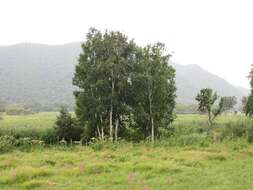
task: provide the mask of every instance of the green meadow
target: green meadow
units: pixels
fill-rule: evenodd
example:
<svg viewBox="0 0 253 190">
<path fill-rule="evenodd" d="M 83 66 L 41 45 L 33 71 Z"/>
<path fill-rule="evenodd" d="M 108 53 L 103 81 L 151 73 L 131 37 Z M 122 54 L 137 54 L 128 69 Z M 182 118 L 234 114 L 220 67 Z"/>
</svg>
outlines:
<svg viewBox="0 0 253 190">
<path fill-rule="evenodd" d="M 140 144 L 136 145 L 127 143 L 114 145 L 109 145 L 100 150 L 95 150 L 90 147 L 56 147 L 36 149 L 32 151 L 24 152 L 18 150 L 0 155 L 0 184 L 1 190 L 9 190 L 16 189 L 21 190 L 38 189 L 67 190 L 71 189 L 76 190 L 111 189 L 133 190 L 134 189 L 147 190 L 156 189 L 165 190 L 169 189 L 174 190 L 201 190 L 205 189 L 216 190 L 250 190 L 253 186 L 253 146 L 241 141 L 237 141 L 232 143 L 224 143 L 214 144 L 208 147 L 203 148 L 183 147 L 173 147 L 157 146 L 149 144 Z"/>
<path fill-rule="evenodd" d="M 229 134 L 232 132 L 233 138 L 229 135 L 220 140 L 215 141 L 201 132 L 207 125 L 206 115 L 178 115 L 176 119 L 173 123 L 174 135 L 169 138 L 162 139 L 154 143 L 148 142 L 131 143 L 123 141 L 113 144 L 107 142 L 93 143 L 89 146 L 73 145 L 58 145 L 32 146 L 24 149 L 16 148 L 0 153 L 0 190 L 31 190 L 35 189 L 70 190 L 116 189 L 129 190 L 149 190 L 153 189 L 170 190 L 201 190 L 205 189 L 216 190 L 251 190 L 253 187 L 253 145 L 243 136 L 238 135 L 238 129 L 248 126 L 251 120 L 243 116 L 228 115 L 224 115 L 218 118 L 216 122 L 216 131 L 220 131 L 225 130 L 224 134 Z M 10 116 L 4 115 L 0 123 L 0 132 L 6 134 L 10 134 L 18 136 L 27 135 L 38 137 L 46 132 L 52 130 L 57 113 L 41 113 L 37 114 L 24 116 Z"/>
</svg>

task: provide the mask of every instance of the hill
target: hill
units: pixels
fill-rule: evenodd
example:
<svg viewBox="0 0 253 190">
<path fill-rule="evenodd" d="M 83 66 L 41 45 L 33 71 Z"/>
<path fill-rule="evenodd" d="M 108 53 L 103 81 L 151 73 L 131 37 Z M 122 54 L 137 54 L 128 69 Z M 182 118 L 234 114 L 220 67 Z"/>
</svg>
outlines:
<svg viewBox="0 0 253 190">
<path fill-rule="evenodd" d="M 59 45 L 47 45 L 26 43 L 22 44 L 7 46 L 0 46 L 0 100 L 10 103 L 34 104 L 38 104 L 42 107 L 49 110 L 56 107 L 61 104 L 65 104 L 71 106 L 74 104 L 72 78 L 74 70 L 74 66 L 77 62 L 79 53 L 81 52 L 80 43 L 74 43 Z M 223 79 L 207 71 L 196 65 L 182 65 L 173 63 L 173 65 L 176 69 L 177 73 L 176 81 L 178 90 L 178 102 L 185 103 L 194 103 L 194 98 L 199 89 L 205 87 L 210 87 L 216 89 L 220 95 L 235 96 L 239 98 L 246 95 L 248 91 L 240 87 L 234 86 Z"/>
<path fill-rule="evenodd" d="M 178 98 L 178 102 L 186 103 L 190 103 L 191 104 L 195 102 L 195 98 L 197 93 L 201 88 L 205 88 L 208 87 L 216 90 L 219 95 L 222 96 L 236 96 L 239 100 L 244 96 L 246 96 L 249 92 L 249 90 L 244 88 L 235 86 L 231 84 L 222 78 L 205 70 L 199 66 L 197 65 L 183 65 L 172 63 L 172 64 L 176 70 L 176 83 L 178 88 L 177 92 Z"/>
</svg>

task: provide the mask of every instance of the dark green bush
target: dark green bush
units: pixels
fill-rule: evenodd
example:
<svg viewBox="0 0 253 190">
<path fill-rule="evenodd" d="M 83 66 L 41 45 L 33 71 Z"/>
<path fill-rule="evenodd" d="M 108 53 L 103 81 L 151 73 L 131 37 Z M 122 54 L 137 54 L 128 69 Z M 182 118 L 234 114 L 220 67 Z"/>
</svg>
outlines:
<svg viewBox="0 0 253 190">
<path fill-rule="evenodd" d="M 65 139 L 67 142 L 74 141 L 78 141 L 81 139 L 81 135 L 83 131 L 83 129 L 77 125 L 77 122 L 75 118 L 72 118 L 71 114 L 69 113 L 67 109 L 63 107 L 60 111 L 60 115 L 57 117 L 54 128 L 55 130 L 56 136 L 59 137 L 60 141 L 61 139 Z"/>
</svg>

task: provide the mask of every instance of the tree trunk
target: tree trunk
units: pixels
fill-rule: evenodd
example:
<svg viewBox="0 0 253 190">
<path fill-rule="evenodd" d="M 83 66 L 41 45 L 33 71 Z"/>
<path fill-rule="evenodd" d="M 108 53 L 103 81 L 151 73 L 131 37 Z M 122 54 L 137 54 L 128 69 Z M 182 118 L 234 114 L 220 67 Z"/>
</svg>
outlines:
<svg viewBox="0 0 253 190">
<path fill-rule="evenodd" d="M 115 142 L 117 142 L 118 136 L 118 129 L 119 123 L 119 119 L 116 119 L 115 128 Z"/>
<path fill-rule="evenodd" d="M 153 116 L 151 116 L 151 131 L 152 129 L 151 134 L 151 139 L 153 143 L 154 141 L 154 127 Z"/>
<path fill-rule="evenodd" d="M 99 127 L 97 125 L 97 130 L 99 138 L 100 139 L 101 139 L 101 135 Z"/>
<path fill-rule="evenodd" d="M 104 136 L 103 123 L 102 116 L 100 115 L 101 129 L 101 136 L 102 140 L 104 140 Z"/>
<path fill-rule="evenodd" d="M 212 116 L 210 111 L 208 111 L 208 117 L 210 128 L 212 125 Z"/>
<path fill-rule="evenodd" d="M 151 93 L 149 90 L 149 96 L 148 94 L 149 98 L 149 109 L 150 113 L 151 127 L 151 139 L 153 143 L 154 141 L 154 123 L 152 109 L 152 102 Z"/>
<path fill-rule="evenodd" d="M 110 110 L 110 114 L 109 118 L 110 116 L 109 120 L 110 124 L 109 123 L 110 127 L 109 132 L 110 134 L 110 138 L 112 142 L 113 140 L 113 126 L 112 121 L 113 123 L 112 119 L 113 121 L 112 115 L 113 117 L 113 101 L 114 87 L 113 72 L 112 70 L 111 72 L 111 95 Z"/>
</svg>

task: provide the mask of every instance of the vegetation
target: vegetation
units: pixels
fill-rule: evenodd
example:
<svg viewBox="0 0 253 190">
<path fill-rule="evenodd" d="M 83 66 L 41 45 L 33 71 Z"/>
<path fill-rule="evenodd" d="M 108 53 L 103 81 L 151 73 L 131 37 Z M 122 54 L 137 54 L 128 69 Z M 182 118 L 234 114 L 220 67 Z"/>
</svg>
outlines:
<svg viewBox="0 0 253 190">
<path fill-rule="evenodd" d="M 136 145 L 127 143 L 113 145 L 108 144 L 101 149 L 96 149 L 95 146 L 85 147 L 64 147 L 38 148 L 34 150 L 21 152 L 19 151 L 11 152 L 0 155 L 0 168 L 1 166 L 0 180 L 1 190 L 8 190 L 12 189 L 27 190 L 31 189 L 35 190 L 46 189 L 62 190 L 73 189 L 77 190 L 85 189 L 89 190 L 96 189 L 141 189 L 139 190 L 154 189 L 166 190 L 169 189 L 175 190 L 188 189 L 193 190 L 211 189 L 238 190 L 250 190 L 253 185 L 252 175 L 253 165 L 252 155 L 253 153 L 253 146 L 241 140 L 232 143 L 226 142 L 212 145 L 208 147 L 169 147 L 161 143 L 157 144 L 144 143 Z"/>
<path fill-rule="evenodd" d="M 16 139 L 27 138 L 34 140 L 41 140 L 48 144 L 59 144 L 61 139 L 58 135 L 55 134 L 55 122 L 60 113 L 41 113 L 37 114 L 30 115 L 24 116 L 12 116 L 4 115 L 2 120 L 0 120 L 0 136 L 12 136 Z M 167 130 L 160 130 L 160 138 L 158 142 L 163 139 L 172 145 L 181 145 L 185 144 L 191 145 L 191 143 L 195 144 L 199 144 L 202 142 L 205 144 L 213 143 L 213 136 L 208 133 L 209 124 L 208 124 L 206 115 L 193 114 L 193 115 L 188 114 L 184 115 L 178 115 L 175 121 L 171 124 Z M 253 131 L 253 124 L 251 118 L 248 118 L 242 115 L 222 115 L 216 119 L 216 121 L 213 126 L 213 130 L 216 134 L 218 141 L 222 141 L 228 139 L 235 140 L 239 138 L 244 138 L 250 142 Z M 141 142 L 134 135 L 125 139 L 131 141 L 136 141 Z M 83 137 L 83 143 L 85 144 L 93 141 L 88 141 Z M 130 127 L 126 133 L 127 134 L 132 134 Z"/>
<path fill-rule="evenodd" d="M 59 139 L 67 141 L 67 142 L 79 140 L 81 139 L 82 129 L 83 128 L 78 127 L 75 120 L 68 111 L 67 108 L 62 107 L 60 111 L 60 112 L 59 116 L 57 116 L 54 128 L 55 130 L 55 134 L 58 138 Z"/>
<path fill-rule="evenodd" d="M 129 128 L 133 128 L 133 131 L 140 134 L 139 139 L 150 137 L 153 142 L 156 134 L 159 127 L 166 129 L 173 120 L 173 112 L 175 105 L 175 71 L 168 63 L 169 55 L 165 55 L 164 50 L 164 45 L 160 43 L 143 48 L 139 47 L 132 41 L 128 41 L 127 37 L 119 32 L 106 32 L 103 34 L 99 31 L 95 29 L 91 29 L 87 35 L 86 41 L 82 46 L 83 52 L 80 56 L 73 82 L 79 89 L 75 91 L 76 103 L 76 116 L 82 127 L 84 127 L 84 134 L 88 140 L 94 137 L 104 139 L 105 134 L 112 140 L 117 141 L 119 133 L 123 137 L 124 132 Z"/>
<path fill-rule="evenodd" d="M 248 77 L 250 80 L 251 92 L 249 96 L 248 97 L 244 97 L 244 100 L 243 98 L 242 102 L 244 106 L 243 109 L 246 115 L 250 116 L 251 118 L 253 115 L 253 67 L 250 72 Z"/>
<path fill-rule="evenodd" d="M 191 105 L 176 104 L 175 70 L 169 63 L 170 55 L 166 54 L 164 44 L 158 43 L 141 47 L 121 33 L 116 31 L 107 31 L 103 33 L 93 28 L 87 34 L 73 78 L 73 83 L 76 87 L 74 94 L 76 101 L 75 114 L 68 111 L 67 107 L 62 107 L 59 113 L 38 113 L 43 106 L 33 101 L 29 101 L 26 105 L 14 105 L 10 106 L 0 102 L 0 189 L 121 189 L 204 189 L 251 189 L 253 185 L 252 181 L 253 129 L 252 117 L 230 114 L 222 115 L 222 113 L 231 111 L 238 101 L 235 96 L 218 97 L 217 93 L 211 88 L 202 88 L 196 97 L 199 106 Z M 243 99 L 243 109 L 248 116 L 253 116 L 253 68 L 250 75 L 252 89 L 251 94 Z M 175 105 L 177 111 L 191 110 L 196 114 L 175 115 Z M 198 114 L 202 112 L 207 114 Z"/>
<path fill-rule="evenodd" d="M 224 97 L 220 98 L 218 105 L 218 107 L 216 107 L 215 102 L 216 104 L 216 100 L 218 100 L 218 97 L 216 92 L 213 92 L 213 90 L 209 88 L 204 88 L 206 89 L 201 89 L 199 93 L 196 97 L 197 102 L 198 100 L 199 105 L 198 107 L 199 111 L 204 112 L 206 112 L 208 115 L 208 121 L 210 126 L 212 126 L 214 121 L 217 116 L 221 114 L 224 108 Z"/>
</svg>

